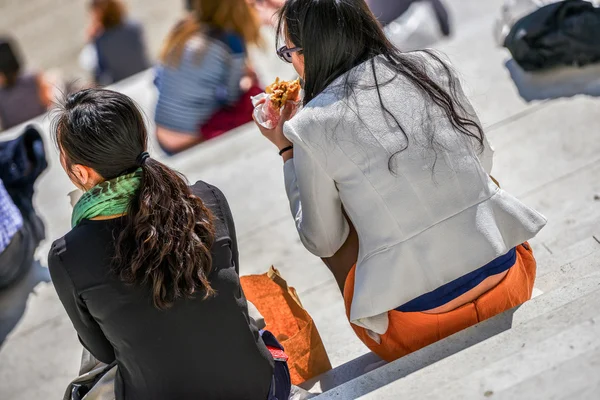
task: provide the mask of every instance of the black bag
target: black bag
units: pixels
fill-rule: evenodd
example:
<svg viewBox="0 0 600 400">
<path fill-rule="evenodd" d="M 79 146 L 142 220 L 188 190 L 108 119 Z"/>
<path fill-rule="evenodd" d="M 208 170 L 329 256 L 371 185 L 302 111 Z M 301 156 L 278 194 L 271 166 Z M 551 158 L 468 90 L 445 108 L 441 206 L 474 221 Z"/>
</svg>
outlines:
<svg viewBox="0 0 600 400">
<path fill-rule="evenodd" d="M 596 8 L 591 2 L 579 0 L 567 0 L 545 6 L 526 16 L 515 23 L 505 40 L 504 45 L 511 53 L 515 61 L 526 71 L 537 71 L 563 65 L 582 66 L 593 63 L 600 62 L 600 8 Z"/>
</svg>

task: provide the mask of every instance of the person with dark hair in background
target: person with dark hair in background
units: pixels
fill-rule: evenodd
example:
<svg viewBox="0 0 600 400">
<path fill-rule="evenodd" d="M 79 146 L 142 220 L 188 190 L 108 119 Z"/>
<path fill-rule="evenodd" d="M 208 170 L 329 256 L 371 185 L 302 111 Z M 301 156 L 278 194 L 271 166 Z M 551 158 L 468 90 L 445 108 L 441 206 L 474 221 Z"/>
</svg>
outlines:
<svg viewBox="0 0 600 400">
<path fill-rule="evenodd" d="M 234 223 L 227 201 L 219 189 L 204 182 L 189 187 L 180 174 L 151 157 L 147 152 L 148 136 L 142 115 L 131 99 L 120 93 L 99 89 L 89 89 L 70 95 L 54 121 L 53 130 L 60 153 L 61 164 L 74 184 L 85 192 L 74 206 L 71 231 L 52 245 L 48 264 L 55 288 L 85 348 L 102 363 L 117 363 L 115 399 L 274 399 L 286 399 L 291 388 L 286 362 L 274 361 L 266 345 L 279 346 L 272 334 L 259 332 L 249 318 L 247 304 L 239 282 L 239 260 Z"/>
<path fill-rule="evenodd" d="M 175 26 L 166 39 L 161 52 L 156 81 L 159 93 L 155 116 L 158 142 L 167 154 L 177 153 L 205 140 L 213 138 L 240 125 L 252 121 L 252 107 L 250 96 L 262 92 L 257 86 L 256 79 L 247 59 L 247 46 L 261 44 L 260 25 L 256 12 L 243 0 L 192 0 L 190 14 Z"/>
<path fill-rule="evenodd" d="M 293 106 L 284 108 L 280 124 L 271 131 L 258 125 L 264 135 L 276 145 L 283 159 L 286 190 L 297 229 L 305 248 L 326 261 L 343 293 L 348 317 L 357 335 L 371 350 L 389 362 L 524 302 L 531 297 L 537 264 L 527 242 L 547 223 L 544 217 L 498 187 L 490 176 L 493 154 L 475 112 L 448 64 L 430 50 L 404 54 L 390 43 L 364 0 L 287 0 L 280 13 L 279 29 L 286 42 L 277 52 L 284 61 L 291 62 L 304 81 L 303 107 L 291 118 Z"/>
<path fill-rule="evenodd" d="M 88 69 L 93 69 L 95 83 L 101 85 L 109 85 L 129 77 L 150 67 L 142 28 L 140 24 L 128 19 L 125 6 L 121 0 L 92 0 L 90 4 L 91 20 L 88 29 L 88 39 L 92 46 L 83 51 L 89 58 L 84 57 L 84 64 L 89 65 Z"/>
<path fill-rule="evenodd" d="M 0 130 L 6 130 L 31 119 L 46 112 L 52 103 L 52 88 L 42 73 L 24 73 L 22 65 L 22 61 L 15 43 L 7 37 L 0 37 Z"/>
</svg>

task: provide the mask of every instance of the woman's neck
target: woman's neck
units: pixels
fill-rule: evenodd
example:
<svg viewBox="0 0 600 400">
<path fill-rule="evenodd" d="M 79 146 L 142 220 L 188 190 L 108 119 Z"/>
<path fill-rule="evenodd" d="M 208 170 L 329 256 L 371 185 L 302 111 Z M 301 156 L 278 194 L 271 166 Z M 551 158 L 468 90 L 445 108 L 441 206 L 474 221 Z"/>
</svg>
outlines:
<svg viewBox="0 0 600 400">
<path fill-rule="evenodd" d="M 107 216 L 99 216 L 92 218 L 91 219 L 91 220 L 98 221 L 109 220 L 116 219 L 122 217 L 126 215 L 126 213 L 123 214 Z"/>
</svg>

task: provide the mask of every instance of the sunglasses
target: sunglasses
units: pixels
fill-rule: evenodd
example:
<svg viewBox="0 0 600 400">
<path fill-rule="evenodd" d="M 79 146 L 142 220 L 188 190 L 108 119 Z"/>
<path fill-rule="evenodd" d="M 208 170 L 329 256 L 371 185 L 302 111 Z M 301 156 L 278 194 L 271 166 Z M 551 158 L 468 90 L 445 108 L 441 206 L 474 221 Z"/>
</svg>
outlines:
<svg viewBox="0 0 600 400">
<path fill-rule="evenodd" d="M 278 57 L 283 61 L 288 63 L 292 63 L 292 54 L 296 52 L 302 52 L 303 49 L 299 47 L 289 48 L 286 46 L 282 46 L 277 52 Z"/>
</svg>

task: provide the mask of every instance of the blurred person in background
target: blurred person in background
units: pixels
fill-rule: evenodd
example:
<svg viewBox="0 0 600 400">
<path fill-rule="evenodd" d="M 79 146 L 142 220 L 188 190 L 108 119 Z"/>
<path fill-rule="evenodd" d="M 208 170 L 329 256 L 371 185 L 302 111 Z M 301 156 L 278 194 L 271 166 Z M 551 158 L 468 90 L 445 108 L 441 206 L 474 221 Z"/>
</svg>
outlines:
<svg viewBox="0 0 600 400">
<path fill-rule="evenodd" d="M 90 4 L 90 20 L 87 32 L 89 45 L 84 48 L 79 61 L 85 69 L 93 72 L 94 82 L 99 85 L 109 85 L 129 77 L 150 67 L 142 28 L 140 24 L 127 18 L 127 12 L 125 6 L 121 0 L 92 0 Z"/>
<path fill-rule="evenodd" d="M 167 154 L 174 154 L 252 120 L 251 114 L 253 109 L 249 96 L 260 93 L 254 73 L 248 63 L 247 46 L 261 44 L 260 23 L 254 9 L 244 0 L 192 0 L 190 14 L 175 26 L 166 39 L 160 55 L 160 64 L 157 68 L 156 83 L 159 93 L 155 116 L 158 142 Z"/>
<path fill-rule="evenodd" d="M 260 17 L 262 24 L 267 25 L 273 25 L 276 20 L 274 18 L 276 14 L 279 9 L 284 4 L 285 0 L 247 0 L 257 11 Z"/>
<path fill-rule="evenodd" d="M 450 33 L 450 27 L 449 16 L 447 11 L 441 0 L 366 0 L 366 2 L 369 7 L 382 26 L 385 26 L 397 19 L 409 9 L 411 5 L 417 2 L 421 2 L 430 3 L 433 9 L 439 24 L 440 30 L 444 36 L 448 36 Z"/>
<path fill-rule="evenodd" d="M 99 361 L 117 366 L 114 394 L 117 400 L 218 399 L 287 400 L 291 387 L 287 362 L 273 359 L 269 345 L 277 355 L 282 348 L 268 331 L 260 332 L 248 314 L 247 302 L 240 286 L 238 249 L 233 218 L 225 196 L 219 189 L 201 181 L 190 187 L 181 175 L 147 154 L 148 135 L 142 114 L 130 98 L 120 93 L 102 89 L 88 89 L 69 96 L 64 106 L 57 114 L 52 128 L 60 153 L 61 164 L 74 185 L 85 192 L 74 206 L 71 231 L 54 243 L 50 251 L 48 265 L 54 286 L 84 347 Z"/>
<path fill-rule="evenodd" d="M 0 289 L 4 289 L 14 283 L 28 271 L 32 265 L 35 251 L 40 242 L 45 238 L 45 226 L 35 211 L 33 204 L 34 186 L 37 179 L 47 166 L 43 142 L 39 131 L 31 125 L 25 128 L 24 134 L 13 140 L 0 142 Z"/>
<path fill-rule="evenodd" d="M 309 251 L 325 260 L 343 293 L 347 316 L 358 337 L 376 354 L 390 362 L 477 323 L 519 305 L 531 298 L 536 272 L 536 262 L 528 242 L 546 225 L 546 218 L 499 187 L 490 175 L 494 155 L 480 122 L 451 67 L 433 51 L 403 52 L 391 44 L 364 0 L 287 0 L 281 11 L 277 32 L 285 39 L 277 54 L 293 66 L 304 81 L 303 107 L 290 119 L 294 107 L 287 105 L 276 128 L 270 130 L 258 125 L 264 135 L 277 147 L 284 163 L 283 171 L 289 203 L 301 241 Z"/>
<path fill-rule="evenodd" d="M 9 286 L 25 273 L 32 264 L 35 247 L 28 227 L 24 222 L 23 217 L 6 190 L 0 178 L 0 290 Z"/>
<path fill-rule="evenodd" d="M 23 63 L 14 41 L 6 37 L 0 37 L 0 130 L 6 130 L 31 119 L 46 112 L 51 105 L 53 96 L 51 85 L 42 73 L 28 72 L 23 71 Z"/>
</svg>

